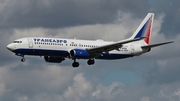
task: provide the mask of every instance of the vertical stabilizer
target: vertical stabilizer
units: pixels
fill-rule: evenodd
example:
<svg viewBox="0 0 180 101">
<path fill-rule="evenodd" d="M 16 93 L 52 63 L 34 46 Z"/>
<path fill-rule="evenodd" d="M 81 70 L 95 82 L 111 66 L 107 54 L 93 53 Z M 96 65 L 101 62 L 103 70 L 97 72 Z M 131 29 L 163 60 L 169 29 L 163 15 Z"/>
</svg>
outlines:
<svg viewBox="0 0 180 101">
<path fill-rule="evenodd" d="M 150 41 L 150 39 L 152 28 L 154 17 L 154 13 L 148 13 L 147 15 L 140 25 L 135 32 L 131 37 L 131 39 L 145 37 L 144 40 L 148 45 Z"/>
</svg>

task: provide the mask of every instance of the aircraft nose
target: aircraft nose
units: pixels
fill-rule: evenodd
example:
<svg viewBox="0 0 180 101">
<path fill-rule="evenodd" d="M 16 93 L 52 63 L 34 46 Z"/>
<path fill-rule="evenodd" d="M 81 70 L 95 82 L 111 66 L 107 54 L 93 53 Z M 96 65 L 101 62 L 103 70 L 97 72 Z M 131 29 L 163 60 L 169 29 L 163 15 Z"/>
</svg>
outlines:
<svg viewBox="0 0 180 101">
<path fill-rule="evenodd" d="M 9 44 L 8 46 L 7 44 L 7 49 L 11 51 L 15 50 L 14 49 L 14 45 L 13 44 Z"/>
</svg>

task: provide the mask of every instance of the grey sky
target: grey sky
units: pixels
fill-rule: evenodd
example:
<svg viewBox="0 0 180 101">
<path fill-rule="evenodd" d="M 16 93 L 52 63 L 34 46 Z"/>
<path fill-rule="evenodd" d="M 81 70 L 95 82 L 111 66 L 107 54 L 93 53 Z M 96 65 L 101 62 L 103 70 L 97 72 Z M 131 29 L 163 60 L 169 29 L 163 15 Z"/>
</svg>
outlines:
<svg viewBox="0 0 180 101">
<path fill-rule="evenodd" d="M 123 0 L 0 0 L 0 47 L 1 45 L 0 54 L 0 100 L 5 101 L 73 101 L 115 101 L 119 100 L 124 101 L 180 101 L 180 73 L 179 64 L 180 57 L 179 53 L 180 49 L 179 45 L 180 39 L 180 33 L 179 29 L 180 23 L 180 6 L 179 8 L 180 1 L 174 0 L 135 0 L 131 1 Z M 70 38 L 89 39 L 100 39 L 112 41 L 118 41 L 122 39 L 127 38 L 133 33 L 148 12 L 155 12 L 155 18 L 151 43 L 161 42 L 169 40 L 175 40 L 174 44 L 153 49 L 150 53 L 145 54 L 141 56 L 128 59 L 112 61 L 102 61 L 98 60 L 94 66 L 87 66 L 86 61 L 80 60 L 81 67 L 75 69 L 71 67 L 72 60 L 68 60 L 60 64 L 51 64 L 44 62 L 43 58 L 37 57 L 30 57 L 26 56 L 27 62 L 22 64 L 20 61 L 20 57 L 18 57 L 6 49 L 6 45 L 10 43 L 15 39 L 23 37 L 36 36 Z"/>
<path fill-rule="evenodd" d="M 150 12 L 154 12 L 158 15 L 164 13 L 165 13 L 165 19 L 162 25 L 162 27 L 161 32 L 165 34 L 169 37 L 170 35 L 175 36 L 179 32 L 178 28 L 179 24 L 179 20 L 178 20 L 180 16 L 179 12 L 179 1 L 171 0 L 161 0 L 155 1 L 152 3 L 148 3 L 148 0 L 137 0 L 133 1 L 121 0 L 94 0 L 90 1 L 76 0 L 33 0 L 30 1 L 26 0 L 1 0 L 0 17 L 0 27 L 3 28 L 32 28 L 36 27 L 53 28 L 60 28 L 70 26 L 82 25 L 97 24 L 97 23 L 104 24 L 112 23 L 112 22 L 116 17 L 118 11 L 132 13 L 133 17 L 138 17 L 143 18 L 145 13 Z"/>
</svg>

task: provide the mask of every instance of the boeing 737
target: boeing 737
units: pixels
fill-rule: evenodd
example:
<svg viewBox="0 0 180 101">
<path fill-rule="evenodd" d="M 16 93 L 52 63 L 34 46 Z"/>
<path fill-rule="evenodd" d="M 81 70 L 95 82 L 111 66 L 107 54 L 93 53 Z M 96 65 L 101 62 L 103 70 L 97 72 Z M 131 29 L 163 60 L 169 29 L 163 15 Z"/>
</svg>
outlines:
<svg viewBox="0 0 180 101">
<path fill-rule="evenodd" d="M 22 57 L 20 61 L 25 62 L 25 60 L 24 56 L 27 55 L 39 56 L 43 56 L 45 61 L 47 62 L 56 63 L 60 63 L 66 59 L 72 59 L 73 61 L 72 65 L 73 67 L 77 67 L 80 65 L 79 64 L 76 59 L 88 59 L 87 63 L 88 65 L 92 65 L 95 63 L 95 59 L 101 59 L 108 60 L 121 59 L 136 56 L 138 56 L 148 52 L 153 48 L 159 46 L 167 44 L 174 42 L 172 41 L 155 44 L 148 44 L 150 43 L 150 39 L 154 17 L 154 13 L 148 13 L 144 20 L 142 21 L 140 25 L 131 37 L 127 39 L 121 41 L 115 42 L 111 42 L 100 40 L 96 40 L 92 41 L 88 40 L 68 39 L 60 38 L 55 38 L 35 37 L 31 37 L 21 38 L 14 41 L 11 44 L 7 45 L 7 49 L 15 53 L 15 55 Z"/>
</svg>

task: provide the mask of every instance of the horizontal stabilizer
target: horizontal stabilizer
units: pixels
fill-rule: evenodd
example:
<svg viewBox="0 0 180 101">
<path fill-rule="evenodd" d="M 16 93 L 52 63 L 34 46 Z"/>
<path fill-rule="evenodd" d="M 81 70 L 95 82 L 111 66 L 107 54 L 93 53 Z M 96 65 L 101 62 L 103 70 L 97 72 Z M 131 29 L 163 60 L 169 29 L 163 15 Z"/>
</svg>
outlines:
<svg viewBox="0 0 180 101">
<path fill-rule="evenodd" d="M 163 45 L 171 43 L 173 43 L 173 41 L 168 41 L 170 42 L 167 42 L 155 44 L 150 45 L 142 46 L 142 48 L 151 48 Z"/>
</svg>

